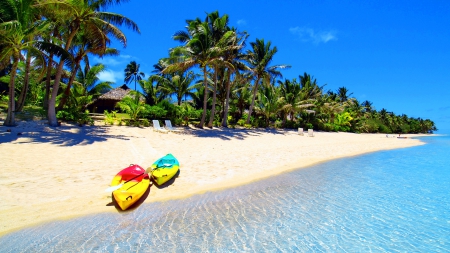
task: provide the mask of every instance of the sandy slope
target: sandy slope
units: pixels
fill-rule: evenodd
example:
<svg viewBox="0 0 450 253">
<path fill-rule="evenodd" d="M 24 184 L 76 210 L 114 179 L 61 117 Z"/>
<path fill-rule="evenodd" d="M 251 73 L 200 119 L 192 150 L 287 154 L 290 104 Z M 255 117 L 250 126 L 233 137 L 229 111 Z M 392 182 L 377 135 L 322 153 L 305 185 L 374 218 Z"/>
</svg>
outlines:
<svg viewBox="0 0 450 253">
<path fill-rule="evenodd" d="M 115 174 L 130 164 L 138 164 L 145 168 L 149 167 L 156 159 L 170 152 L 180 161 L 180 176 L 164 187 L 152 186 L 145 202 L 158 201 L 183 197 L 242 184 L 278 174 L 286 171 L 337 158 L 352 156 L 375 151 L 407 147 L 423 144 L 418 140 L 409 139 L 386 138 L 385 134 L 361 134 L 316 132 L 314 137 L 300 136 L 295 131 L 219 129 L 204 129 L 182 128 L 182 133 L 172 133 L 166 134 L 154 132 L 152 128 L 144 128 L 109 126 L 98 125 L 81 127 L 65 124 L 57 128 L 51 128 L 43 121 L 20 122 L 15 128 L 0 127 L 0 160 L 2 165 L 0 172 L 0 235 L 27 226 L 55 219 L 63 219 L 98 212 L 118 212 L 111 204 L 111 194 L 104 192 Z"/>
</svg>

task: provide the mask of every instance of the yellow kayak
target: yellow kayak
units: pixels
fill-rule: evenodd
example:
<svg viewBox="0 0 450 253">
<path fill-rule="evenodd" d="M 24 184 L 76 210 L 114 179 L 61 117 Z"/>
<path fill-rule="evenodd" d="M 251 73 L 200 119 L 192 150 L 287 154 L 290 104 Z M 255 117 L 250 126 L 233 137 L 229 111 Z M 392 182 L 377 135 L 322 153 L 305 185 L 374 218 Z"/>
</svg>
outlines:
<svg viewBox="0 0 450 253">
<path fill-rule="evenodd" d="M 179 163 L 177 159 L 171 154 L 167 154 L 167 155 L 159 159 L 153 163 L 151 167 L 152 171 L 152 176 L 153 180 L 157 185 L 161 185 L 168 181 L 172 178 L 178 173 L 179 169 Z"/>
<path fill-rule="evenodd" d="M 144 194 L 148 188 L 150 184 L 150 179 L 148 174 L 143 168 L 138 165 L 132 165 L 120 171 L 112 180 L 111 186 L 121 186 L 121 187 L 113 191 L 113 195 L 116 202 L 122 210 L 126 210 L 128 208 L 140 199 Z"/>
</svg>

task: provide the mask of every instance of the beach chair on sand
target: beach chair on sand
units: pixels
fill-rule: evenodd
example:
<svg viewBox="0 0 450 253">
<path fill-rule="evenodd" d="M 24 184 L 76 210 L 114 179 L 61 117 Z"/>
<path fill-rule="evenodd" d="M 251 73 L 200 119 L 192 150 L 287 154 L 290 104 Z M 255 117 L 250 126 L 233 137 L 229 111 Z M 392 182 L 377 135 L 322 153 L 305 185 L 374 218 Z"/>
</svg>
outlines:
<svg viewBox="0 0 450 253">
<path fill-rule="evenodd" d="M 313 129 L 308 129 L 308 137 L 314 137 Z"/>
<path fill-rule="evenodd" d="M 303 128 L 298 128 L 298 134 L 302 136 L 304 135 Z"/>
<path fill-rule="evenodd" d="M 165 126 L 167 130 L 173 132 L 177 133 L 180 132 L 180 131 L 172 127 L 171 121 L 169 120 L 165 120 Z"/>
<path fill-rule="evenodd" d="M 153 130 L 158 132 L 167 133 L 168 133 L 168 131 L 160 126 L 159 121 L 157 120 L 152 120 L 153 124 Z"/>
</svg>

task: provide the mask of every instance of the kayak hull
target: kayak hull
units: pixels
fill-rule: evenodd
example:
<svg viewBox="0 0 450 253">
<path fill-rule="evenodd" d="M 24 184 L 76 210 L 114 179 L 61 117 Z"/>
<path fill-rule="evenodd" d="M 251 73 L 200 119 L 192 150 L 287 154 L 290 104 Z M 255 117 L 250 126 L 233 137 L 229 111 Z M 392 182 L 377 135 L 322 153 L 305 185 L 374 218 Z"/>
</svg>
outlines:
<svg viewBox="0 0 450 253">
<path fill-rule="evenodd" d="M 153 163 L 151 167 L 152 171 L 152 178 L 155 183 L 160 186 L 161 185 L 165 183 L 171 179 L 178 173 L 179 169 L 179 163 L 177 159 L 171 154 L 167 154 L 166 156 L 162 157 Z"/>
<path fill-rule="evenodd" d="M 112 186 L 123 184 L 120 188 L 116 190 L 112 193 L 115 200 L 118 205 L 122 210 L 126 210 L 140 199 L 144 194 L 147 190 L 150 184 L 150 180 L 149 176 L 143 168 L 138 165 L 131 165 L 124 169 L 117 174 L 113 179 L 111 185 Z"/>
</svg>

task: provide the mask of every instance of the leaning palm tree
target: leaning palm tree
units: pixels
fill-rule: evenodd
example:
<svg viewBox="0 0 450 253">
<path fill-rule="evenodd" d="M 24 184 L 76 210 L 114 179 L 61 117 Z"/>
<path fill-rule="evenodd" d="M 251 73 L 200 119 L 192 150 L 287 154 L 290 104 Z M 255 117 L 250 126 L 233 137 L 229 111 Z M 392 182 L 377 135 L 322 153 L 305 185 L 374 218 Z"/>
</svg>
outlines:
<svg viewBox="0 0 450 253">
<path fill-rule="evenodd" d="M 96 39 L 95 43 L 102 45 L 105 50 L 109 40 L 108 36 L 112 36 L 125 46 L 127 41 L 125 36 L 121 30 L 116 26 L 125 25 L 135 31 L 139 32 L 138 26 L 131 20 L 124 16 L 115 13 L 98 11 L 111 5 L 120 3 L 120 0 L 113 1 L 109 0 L 95 0 L 89 1 L 69 0 L 65 1 L 57 0 L 45 0 L 38 3 L 47 19 L 57 22 L 59 24 L 64 25 L 60 30 L 61 41 L 64 45 L 64 50 L 69 51 L 72 45 L 73 40 L 78 33 L 82 31 Z M 58 65 L 53 85 L 51 96 L 48 107 L 48 117 L 49 125 L 53 126 L 57 126 L 56 111 L 55 107 L 64 65 L 66 59 L 61 59 Z"/>
<path fill-rule="evenodd" d="M 281 72 L 277 70 L 291 67 L 288 65 L 279 65 L 269 66 L 272 61 L 274 56 L 278 52 L 277 47 L 271 48 L 271 43 L 269 40 L 266 44 L 263 39 L 256 39 L 256 41 L 250 43 L 252 49 L 247 51 L 247 56 L 246 60 L 249 66 L 250 70 L 253 74 L 255 78 L 253 89 L 252 101 L 249 109 L 247 121 L 246 123 L 249 124 L 255 101 L 259 85 L 261 80 L 265 79 L 268 84 L 272 78 L 282 77 Z"/>
<path fill-rule="evenodd" d="M 74 60 L 70 77 L 63 95 L 58 105 L 58 109 L 64 108 L 66 101 L 70 94 L 72 84 L 77 74 L 80 67 L 81 62 L 84 58 L 85 63 L 89 68 L 88 55 L 90 54 L 100 56 L 114 56 L 119 55 L 119 50 L 112 48 L 106 48 L 105 50 L 103 43 L 95 44 L 95 38 L 90 38 L 90 36 L 82 32 L 81 32 L 75 37 L 73 46 L 71 50 L 74 56 Z"/>
<path fill-rule="evenodd" d="M 135 85 L 135 91 L 136 89 L 136 82 L 138 82 L 142 80 L 145 76 L 146 75 L 142 72 L 140 72 L 140 64 L 138 64 L 134 61 L 131 61 L 126 67 L 125 71 L 124 69 L 125 74 L 125 78 L 124 80 L 127 84 L 133 81 L 134 81 Z"/>
</svg>

